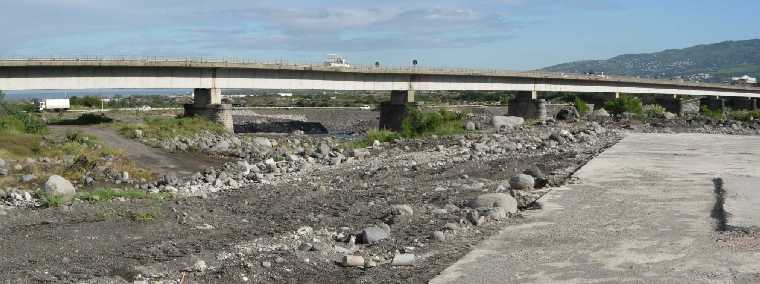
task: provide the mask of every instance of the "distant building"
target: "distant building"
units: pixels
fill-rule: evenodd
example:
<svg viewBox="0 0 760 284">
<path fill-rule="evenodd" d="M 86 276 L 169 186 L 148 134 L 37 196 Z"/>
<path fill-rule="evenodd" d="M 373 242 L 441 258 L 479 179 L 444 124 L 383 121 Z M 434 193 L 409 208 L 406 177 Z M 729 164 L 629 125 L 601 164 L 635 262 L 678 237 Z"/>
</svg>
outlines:
<svg viewBox="0 0 760 284">
<path fill-rule="evenodd" d="M 750 75 L 745 75 L 741 77 L 733 77 L 732 80 L 732 84 L 739 85 L 756 85 L 757 83 L 757 78 L 753 77 L 748 76 Z"/>
</svg>

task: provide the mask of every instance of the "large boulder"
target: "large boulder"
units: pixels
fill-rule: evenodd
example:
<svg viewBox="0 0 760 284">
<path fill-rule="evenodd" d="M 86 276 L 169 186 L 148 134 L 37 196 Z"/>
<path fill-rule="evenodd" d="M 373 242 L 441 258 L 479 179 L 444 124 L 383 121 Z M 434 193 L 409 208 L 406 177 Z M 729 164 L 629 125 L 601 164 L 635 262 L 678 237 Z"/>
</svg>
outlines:
<svg viewBox="0 0 760 284">
<path fill-rule="evenodd" d="M 578 112 L 575 107 L 567 107 L 560 110 L 555 117 L 557 120 L 564 121 L 570 121 L 577 120 L 580 116 Z"/>
<path fill-rule="evenodd" d="M 382 228 L 373 226 L 364 229 L 360 235 L 360 241 L 365 244 L 373 244 L 383 240 L 389 237 L 389 232 Z"/>
<path fill-rule="evenodd" d="M 603 108 L 599 108 L 601 109 L 594 110 L 589 116 L 591 119 L 600 120 L 604 120 L 610 118 L 611 115 Z"/>
<path fill-rule="evenodd" d="M 518 205 L 514 197 L 508 194 L 504 193 L 491 193 L 487 194 L 483 194 L 472 200 L 470 202 L 469 206 L 472 208 L 502 208 L 509 213 L 517 213 L 517 209 Z"/>
<path fill-rule="evenodd" d="M 498 130 L 512 129 L 525 123 L 524 119 L 520 117 L 510 116 L 494 116 L 492 119 L 492 123 L 494 127 Z"/>
<path fill-rule="evenodd" d="M 535 184 L 535 180 L 532 176 L 525 174 L 520 174 L 515 176 L 510 179 L 510 185 L 512 190 L 530 190 L 534 189 Z"/>
<path fill-rule="evenodd" d="M 44 188 L 47 194 L 62 196 L 64 201 L 70 201 L 75 196 L 76 192 L 75 188 L 71 182 L 62 177 L 57 175 L 49 176 Z"/>
</svg>

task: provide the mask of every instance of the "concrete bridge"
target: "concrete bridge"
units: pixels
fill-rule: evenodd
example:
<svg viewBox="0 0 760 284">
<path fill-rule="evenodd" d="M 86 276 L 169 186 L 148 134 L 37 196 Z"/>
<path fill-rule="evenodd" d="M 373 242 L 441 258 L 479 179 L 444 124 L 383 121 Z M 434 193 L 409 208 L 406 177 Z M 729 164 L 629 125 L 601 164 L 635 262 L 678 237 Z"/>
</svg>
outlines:
<svg viewBox="0 0 760 284">
<path fill-rule="evenodd" d="M 381 127 L 395 128 L 398 123 L 397 119 L 414 100 L 414 91 L 513 91 L 522 92 L 511 105 L 510 110 L 515 115 L 542 118 L 543 113 L 540 95 L 545 92 L 606 93 L 616 96 L 623 94 L 654 94 L 665 95 L 676 101 L 681 97 L 709 97 L 715 99 L 726 97 L 740 97 L 756 107 L 756 98 L 760 98 L 760 88 L 663 80 L 591 75 L 579 75 L 532 72 L 514 72 L 498 70 L 446 69 L 403 67 L 356 66 L 349 68 L 337 68 L 314 64 L 261 63 L 236 60 L 200 60 L 107 58 L 103 59 L 0 59 L 0 90 L 105 89 L 195 89 L 195 103 L 186 107 L 187 113 L 205 115 L 221 121 L 230 127 L 232 122 L 227 110 L 229 106 L 221 104 L 221 89 L 263 89 L 391 91 L 391 102 L 384 104 L 381 113 Z"/>
</svg>

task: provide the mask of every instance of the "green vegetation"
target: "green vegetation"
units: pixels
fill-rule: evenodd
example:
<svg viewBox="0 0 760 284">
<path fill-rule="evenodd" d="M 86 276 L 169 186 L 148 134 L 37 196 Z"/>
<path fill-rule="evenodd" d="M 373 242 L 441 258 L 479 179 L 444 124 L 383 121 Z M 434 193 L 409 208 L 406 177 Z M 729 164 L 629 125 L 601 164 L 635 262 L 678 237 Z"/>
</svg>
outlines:
<svg viewBox="0 0 760 284">
<path fill-rule="evenodd" d="M 667 110 L 663 107 L 659 105 L 655 104 L 649 104 L 651 105 L 646 105 L 642 107 L 643 111 L 643 114 L 647 117 L 651 118 L 660 117 L 664 115 Z"/>
<path fill-rule="evenodd" d="M 346 144 L 346 147 L 351 148 L 365 148 L 371 145 L 376 140 L 382 143 L 392 141 L 401 137 L 399 134 L 395 132 L 387 130 L 370 130 L 367 134 L 367 136 L 361 139 Z"/>
<path fill-rule="evenodd" d="M 82 97 L 72 96 L 70 99 L 70 103 L 72 107 L 95 108 L 95 107 L 100 108 L 102 104 L 102 102 L 101 98 L 93 96 L 86 96 Z"/>
<path fill-rule="evenodd" d="M 580 98 L 579 97 L 575 97 L 574 102 L 574 106 L 580 115 L 584 115 L 590 112 L 590 109 L 587 103 Z"/>
<path fill-rule="evenodd" d="M 620 115 L 624 113 L 631 113 L 635 115 L 641 115 L 643 112 L 643 108 L 642 103 L 640 98 L 633 96 L 622 96 L 614 100 L 609 101 L 605 104 L 604 108 L 611 113 L 616 115 Z"/>
<path fill-rule="evenodd" d="M 143 137 L 162 140 L 167 139 L 172 139 L 178 137 L 190 137 L 205 131 L 220 134 L 224 133 L 225 131 L 222 125 L 202 117 L 176 118 L 151 117 L 145 118 L 143 123 L 139 124 L 126 124 L 122 123 L 117 125 L 120 133 L 127 137 L 136 138 L 135 130 L 142 130 Z"/>
<path fill-rule="evenodd" d="M 132 220 L 137 222 L 148 223 L 154 220 L 156 216 L 154 213 L 150 212 L 131 212 L 131 218 Z"/>
<path fill-rule="evenodd" d="M 39 193 L 40 202 L 40 206 L 47 208 L 56 208 L 62 206 L 64 202 L 63 201 L 63 197 L 55 194 L 41 193 L 40 195 Z"/>
<path fill-rule="evenodd" d="M 723 120 L 723 115 L 722 111 L 718 110 L 711 110 L 708 106 L 704 105 L 701 108 L 701 113 L 705 116 L 715 120 Z"/>
<path fill-rule="evenodd" d="M 88 202 L 96 203 L 97 202 L 108 202 L 118 198 L 131 199 L 140 199 L 163 200 L 168 199 L 172 195 L 167 193 L 151 193 L 144 191 L 129 189 L 122 190 L 107 188 L 102 188 L 93 191 L 77 193 L 77 199 Z"/>
<path fill-rule="evenodd" d="M 454 112 L 443 110 L 436 112 L 424 112 L 417 110 L 413 110 L 408 113 L 406 117 L 402 122 L 400 134 L 404 137 L 409 138 L 432 135 L 452 135 L 466 132 L 463 126 L 467 113 Z"/>
<path fill-rule="evenodd" d="M 733 111 L 728 114 L 728 116 L 732 119 L 740 121 L 752 121 L 758 119 L 760 119 L 760 110 L 757 110 L 753 111 Z"/>
</svg>

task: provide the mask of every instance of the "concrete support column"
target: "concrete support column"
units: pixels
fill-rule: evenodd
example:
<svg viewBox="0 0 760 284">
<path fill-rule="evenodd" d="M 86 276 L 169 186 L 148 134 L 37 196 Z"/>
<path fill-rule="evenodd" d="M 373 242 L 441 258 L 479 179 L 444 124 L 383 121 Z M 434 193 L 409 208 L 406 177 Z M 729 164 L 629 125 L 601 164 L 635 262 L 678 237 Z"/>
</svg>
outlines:
<svg viewBox="0 0 760 284">
<path fill-rule="evenodd" d="M 513 99 L 509 102 L 508 109 L 508 114 L 511 116 L 515 116 L 522 117 L 526 119 L 533 119 L 542 121 L 547 119 L 546 103 L 544 99 L 538 99 L 538 94 L 534 91 L 530 93 L 520 93 Z"/>
<path fill-rule="evenodd" d="M 380 110 L 379 128 L 388 130 L 397 131 L 401 130 L 401 126 L 404 119 L 409 111 L 418 107 L 414 100 L 414 91 L 391 91 L 391 101 L 381 103 Z"/>
<path fill-rule="evenodd" d="M 232 106 L 229 104 L 221 104 L 221 89 L 214 88 L 212 89 L 194 89 L 194 100 L 193 104 L 185 104 L 184 107 L 185 112 L 184 116 L 188 117 L 193 116 L 202 116 L 208 118 L 209 120 L 221 123 L 228 132 L 234 132 L 234 125 L 232 115 Z"/>
</svg>

